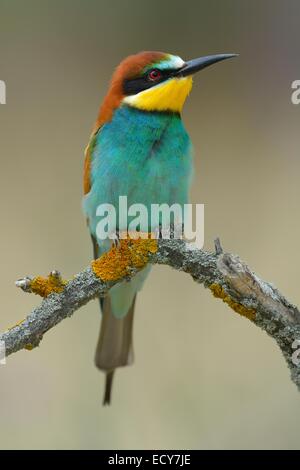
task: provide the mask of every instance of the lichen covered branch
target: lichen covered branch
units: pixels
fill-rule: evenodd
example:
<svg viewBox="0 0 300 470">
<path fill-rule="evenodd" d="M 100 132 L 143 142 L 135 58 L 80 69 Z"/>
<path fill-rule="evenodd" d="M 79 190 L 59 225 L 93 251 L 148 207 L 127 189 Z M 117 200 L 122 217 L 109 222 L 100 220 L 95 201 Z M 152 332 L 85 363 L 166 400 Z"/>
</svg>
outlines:
<svg viewBox="0 0 300 470">
<path fill-rule="evenodd" d="M 221 299 L 236 312 L 245 317 L 267 332 L 276 341 L 282 352 L 291 371 L 292 379 L 300 391 L 300 364 L 293 360 L 294 346 L 300 339 L 300 312 L 272 285 L 260 279 L 238 256 L 224 252 L 218 239 L 214 242 L 216 250 L 214 253 L 196 249 L 194 245 L 181 240 L 149 239 L 131 240 L 120 240 L 119 246 L 114 246 L 109 253 L 94 261 L 91 265 L 68 282 L 62 280 L 58 272 L 54 271 L 46 278 L 28 278 L 18 281 L 18 286 L 29 292 L 34 292 L 45 297 L 40 305 L 31 312 L 26 319 L 0 335 L 0 341 L 4 341 L 7 356 L 23 348 L 31 349 L 37 346 L 46 332 L 65 318 L 71 315 L 90 300 L 98 296 L 105 296 L 113 285 L 123 280 L 128 280 L 148 263 L 167 265 L 177 270 L 190 274 L 195 281 L 210 289 L 214 296 Z"/>
</svg>

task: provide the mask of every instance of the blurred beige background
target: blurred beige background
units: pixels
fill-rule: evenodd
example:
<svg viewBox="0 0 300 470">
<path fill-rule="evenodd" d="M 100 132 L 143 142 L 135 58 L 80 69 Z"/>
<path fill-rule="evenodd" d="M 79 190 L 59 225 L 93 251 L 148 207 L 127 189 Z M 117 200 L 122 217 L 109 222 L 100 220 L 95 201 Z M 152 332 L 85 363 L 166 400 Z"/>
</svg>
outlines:
<svg viewBox="0 0 300 470">
<path fill-rule="evenodd" d="M 14 280 L 27 274 L 46 274 L 50 269 L 59 268 L 67 278 L 85 267 L 91 258 L 90 240 L 81 211 L 83 152 L 112 70 L 125 55 L 141 50 L 161 50 L 178 54 L 187 59 L 218 52 L 240 52 L 240 58 L 211 68 L 198 75 L 183 116 L 195 148 L 196 174 L 193 189 L 193 201 L 206 204 L 206 248 L 211 250 L 213 238 L 219 235 L 226 250 L 238 253 L 264 278 L 274 283 L 291 300 L 300 305 L 298 248 L 299 240 L 300 108 L 291 104 L 291 82 L 300 78 L 300 3 L 296 0 L 194 0 L 154 0 L 150 2 L 135 0 L 0 0 L 0 79 L 7 83 L 7 104 L 0 107 L 1 299 L 0 329 L 4 330 L 28 314 L 40 299 L 15 290 Z M 232 311 L 185 275 L 162 267 L 155 267 L 138 301 L 135 329 L 136 365 L 117 373 L 111 408 L 102 408 L 103 377 L 92 364 L 100 320 L 97 302 L 91 303 L 47 334 L 38 350 L 15 353 L 0 370 L 0 448 L 85 448 L 170 448 L 223 449 L 300 448 L 300 396 L 289 377 L 289 372 L 277 347 L 268 336 Z"/>
</svg>

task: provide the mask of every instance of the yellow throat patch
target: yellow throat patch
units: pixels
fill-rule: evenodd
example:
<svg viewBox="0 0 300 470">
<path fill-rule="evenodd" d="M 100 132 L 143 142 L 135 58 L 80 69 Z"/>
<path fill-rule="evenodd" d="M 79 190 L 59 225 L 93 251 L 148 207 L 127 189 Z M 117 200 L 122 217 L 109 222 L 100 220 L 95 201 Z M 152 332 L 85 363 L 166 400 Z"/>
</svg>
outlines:
<svg viewBox="0 0 300 470">
<path fill-rule="evenodd" d="M 173 78 L 159 84 L 149 89 L 143 91 L 134 95 L 128 96 L 124 98 L 123 102 L 136 108 L 148 111 L 166 111 L 181 112 L 186 99 L 192 88 L 192 77 L 179 78 Z"/>
</svg>

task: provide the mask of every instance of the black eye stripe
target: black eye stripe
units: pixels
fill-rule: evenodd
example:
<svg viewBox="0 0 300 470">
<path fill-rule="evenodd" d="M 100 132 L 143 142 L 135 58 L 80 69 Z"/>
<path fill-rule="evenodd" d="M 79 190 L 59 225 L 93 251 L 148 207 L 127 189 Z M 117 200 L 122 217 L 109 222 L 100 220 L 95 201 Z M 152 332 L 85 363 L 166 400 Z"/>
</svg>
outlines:
<svg viewBox="0 0 300 470">
<path fill-rule="evenodd" d="M 155 70 L 158 70 L 161 75 L 159 79 L 154 81 L 149 79 L 148 75 L 151 70 L 149 70 L 142 76 L 132 79 L 128 79 L 124 81 L 123 86 L 123 90 L 125 95 L 133 95 L 150 88 L 172 77 L 176 71 L 175 69 L 171 70 L 172 69 L 166 70 L 162 70 L 156 67 Z"/>
</svg>

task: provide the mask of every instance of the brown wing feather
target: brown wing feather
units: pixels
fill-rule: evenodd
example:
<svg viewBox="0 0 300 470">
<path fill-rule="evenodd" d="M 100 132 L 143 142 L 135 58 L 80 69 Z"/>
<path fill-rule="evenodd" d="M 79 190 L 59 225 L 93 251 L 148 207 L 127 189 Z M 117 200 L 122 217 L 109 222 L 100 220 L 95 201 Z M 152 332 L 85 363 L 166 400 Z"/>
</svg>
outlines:
<svg viewBox="0 0 300 470">
<path fill-rule="evenodd" d="M 96 141 L 96 137 L 100 129 L 100 127 L 98 127 L 92 134 L 90 138 L 90 140 L 87 147 L 86 146 L 84 163 L 83 180 L 83 189 L 84 195 L 88 193 L 90 191 L 91 187 L 91 171 L 92 153 L 95 146 Z"/>
</svg>

